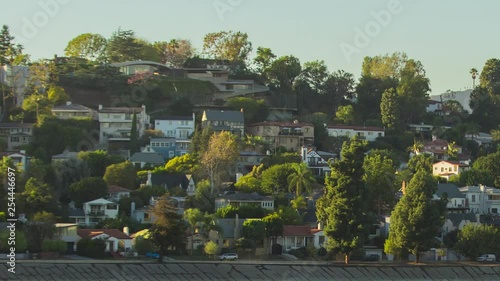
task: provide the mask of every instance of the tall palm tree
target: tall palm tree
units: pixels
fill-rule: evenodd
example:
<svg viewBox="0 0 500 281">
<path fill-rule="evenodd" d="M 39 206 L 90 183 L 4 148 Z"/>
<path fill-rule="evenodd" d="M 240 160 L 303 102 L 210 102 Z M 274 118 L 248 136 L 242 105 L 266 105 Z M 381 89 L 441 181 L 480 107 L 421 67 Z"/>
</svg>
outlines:
<svg viewBox="0 0 500 281">
<path fill-rule="evenodd" d="M 473 90 L 475 87 L 475 80 L 477 76 L 478 72 L 476 68 L 472 68 L 470 71 L 471 76 L 472 74 L 473 84 Z"/>
<path fill-rule="evenodd" d="M 316 181 L 309 169 L 304 163 L 294 163 L 292 165 L 293 173 L 289 175 L 287 179 L 289 186 L 289 190 L 291 191 L 295 190 L 296 194 L 296 197 L 298 197 L 305 191 L 310 194 L 312 190 L 312 184 Z"/>
<path fill-rule="evenodd" d="M 424 145 L 419 141 L 418 140 L 414 140 L 414 142 L 413 146 L 409 147 L 409 150 L 414 153 L 416 154 L 414 155 L 419 155 L 422 151 L 424 149 Z"/>
</svg>

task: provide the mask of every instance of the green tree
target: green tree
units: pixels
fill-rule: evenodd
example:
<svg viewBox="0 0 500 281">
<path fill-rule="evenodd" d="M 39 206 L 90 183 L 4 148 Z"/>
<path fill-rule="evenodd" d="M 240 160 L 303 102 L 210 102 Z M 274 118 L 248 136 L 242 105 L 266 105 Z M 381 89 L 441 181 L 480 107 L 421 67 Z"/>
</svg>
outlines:
<svg viewBox="0 0 500 281">
<path fill-rule="evenodd" d="M 126 188 L 132 190 L 136 189 L 136 171 L 134 167 L 130 161 L 120 163 L 111 165 L 107 167 L 103 178 L 108 185 L 114 185 Z"/>
<path fill-rule="evenodd" d="M 259 73 L 265 79 L 267 68 L 268 68 L 276 57 L 276 56 L 272 51 L 270 48 L 260 47 L 258 47 L 256 52 L 256 56 L 254 59 L 254 63 L 256 66 L 257 73 Z"/>
<path fill-rule="evenodd" d="M 285 192 L 289 188 L 288 177 L 294 172 L 293 168 L 291 164 L 281 164 L 279 165 L 275 165 L 263 171 L 261 176 L 262 184 L 262 191 L 266 194 L 277 194 L 281 192 Z"/>
<path fill-rule="evenodd" d="M 395 184 L 395 174 L 396 170 L 392 161 L 387 155 L 382 155 L 376 151 L 372 151 L 364 158 L 363 169 L 365 172 L 363 179 L 366 185 L 370 204 L 367 204 L 369 211 L 381 215 L 386 212 L 389 213 L 394 207 L 396 199 L 395 195 L 398 187 Z"/>
<path fill-rule="evenodd" d="M 385 90 L 382 96 L 380 107 L 381 107 L 382 122 L 387 128 L 392 129 L 398 128 L 398 124 L 400 119 L 400 111 L 398 95 L 393 88 Z"/>
<path fill-rule="evenodd" d="M 242 230 L 242 237 L 252 240 L 256 242 L 256 244 L 261 245 L 264 238 L 265 238 L 266 234 L 266 223 L 259 219 L 249 219 L 251 220 L 247 220 L 243 223 Z"/>
<path fill-rule="evenodd" d="M 339 106 L 339 107 L 336 113 L 336 118 L 340 121 L 345 124 L 350 124 L 353 122 L 354 118 L 354 110 L 352 105 L 349 105 L 345 106 Z"/>
<path fill-rule="evenodd" d="M 107 197 L 108 193 L 108 187 L 106 183 L 102 178 L 98 177 L 88 177 L 74 183 L 69 186 L 70 192 L 70 196 L 75 202 L 76 206 L 81 207 L 83 203 L 97 199 Z"/>
<path fill-rule="evenodd" d="M 108 166 L 122 162 L 123 162 L 123 157 L 110 155 L 104 150 L 95 150 L 93 151 L 82 151 L 78 153 L 77 158 L 82 160 L 86 162 L 90 170 L 90 177 L 103 177 Z"/>
<path fill-rule="evenodd" d="M 185 234 L 186 226 L 182 219 L 182 215 L 177 214 L 176 210 L 172 205 L 168 197 L 170 195 L 166 194 L 160 198 L 154 206 L 153 213 L 155 220 L 150 229 L 150 233 L 153 243 L 157 246 L 159 255 L 158 262 L 163 262 L 163 258 L 169 249 L 171 247 L 178 250 L 182 249 L 185 242 Z"/>
<path fill-rule="evenodd" d="M 88 33 L 84 33 L 77 36 L 70 41 L 69 40 L 68 44 L 65 49 L 65 55 L 69 57 L 75 57 L 82 58 L 93 61 L 97 60 L 102 59 L 105 50 L 107 45 L 107 41 L 104 37 L 99 34 Z"/>
<path fill-rule="evenodd" d="M 218 246 L 215 242 L 211 241 L 205 243 L 204 247 L 204 251 L 207 255 L 212 256 L 213 256 L 217 253 L 218 247 Z"/>
<path fill-rule="evenodd" d="M 8 57 L 8 53 L 10 49 L 14 46 L 13 39 L 14 41 L 14 35 L 13 37 L 10 33 L 9 27 L 7 25 L 3 25 L 1 30 L 0 31 L 0 64 L 1 66 L 5 65 L 9 62 Z"/>
<path fill-rule="evenodd" d="M 160 62 L 168 65 L 174 67 L 179 68 L 183 66 L 187 59 L 191 58 L 195 54 L 195 50 L 192 46 L 191 41 L 184 39 L 173 39 L 168 42 L 155 42 L 153 45 L 158 51 L 160 54 Z"/>
<path fill-rule="evenodd" d="M 190 153 L 196 159 L 197 159 L 201 158 L 208 146 L 211 137 L 214 133 L 211 127 L 209 126 L 205 128 L 204 127 L 201 131 L 196 128 L 193 134 L 191 143 L 190 148 Z"/>
<path fill-rule="evenodd" d="M 111 63 L 118 62 L 132 61 L 140 59 L 141 57 L 143 46 L 138 42 L 136 37 L 134 31 L 130 30 L 123 30 L 120 28 L 115 32 L 113 33 L 111 37 L 108 41 L 105 50 L 105 56 L 107 61 Z"/>
<path fill-rule="evenodd" d="M 476 171 L 484 174 L 486 173 L 490 175 L 493 179 L 494 183 L 495 186 L 500 187 L 500 171 L 498 168 L 498 163 L 500 163 L 500 150 L 495 153 L 489 154 L 485 156 L 479 157 L 473 164 L 472 169 Z"/>
<path fill-rule="evenodd" d="M 165 165 L 165 170 L 167 173 L 171 173 L 190 174 L 195 173 L 199 168 L 199 164 L 198 164 L 196 159 L 194 158 L 192 154 L 188 153 L 181 156 L 177 156 L 169 160 Z"/>
<path fill-rule="evenodd" d="M 497 253 L 500 249 L 499 245 L 500 241 L 500 231 L 493 226 L 486 225 L 482 225 L 466 224 L 460 232 L 459 230 L 457 242 L 455 245 L 455 249 L 460 253 L 465 255 L 473 260 L 481 254 L 488 253 Z"/>
<path fill-rule="evenodd" d="M 269 237 L 275 237 L 282 236 L 284 228 L 284 224 L 283 221 L 278 213 L 273 213 L 264 217 L 262 220 L 265 224 L 266 234 Z"/>
<path fill-rule="evenodd" d="M 416 256 L 416 262 L 420 263 L 420 254 L 434 246 L 434 239 L 439 233 L 440 228 L 444 222 L 444 216 L 446 209 L 446 199 L 433 200 L 433 196 L 437 188 L 437 184 L 430 173 L 424 170 L 418 170 L 406 188 L 405 194 L 397 204 L 394 210 L 391 214 L 391 225 L 389 235 L 389 241 L 394 244 L 397 249 L 407 250 Z"/>
<path fill-rule="evenodd" d="M 69 100 L 69 96 L 68 96 L 63 88 L 59 86 L 51 86 L 49 89 L 47 94 L 48 100 L 52 105 L 59 105 L 64 103 Z"/>
<path fill-rule="evenodd" d="M 135 112 L 135 110 L 132 117 L 132 124 L 130 133 L 130 137 L 129 146 L 130 154 L 133 155 L 134 153 L 139 151 L 139 145 L 137 125 L 137 116 Z"/>
<path fill-rule="evenodd" d="M 367 143 L 354 138 L 349 142 L 344 143 L 341 155 L 341 159 L 336 161 L 331 167 L 331 172 L 330 176 L 326 178 L 326 189 L 324 194 L 317 202 L 317 216 L 319 221 L 325 223 L 325 235 L 328 236 L 328 249 L 344 254 L 345 258 L 345 263 L 349 263 L 350 254 L 355 250 L 361 247 L 367 238 L 368 232 L 368 226 L 372 223 L 368 214 L 367 210 L 365 186 L 362 178 L 364 174 L 363 165 L 364 155 Z"/>
<path fill-rule="evenodd" d="M 29 215 L 44 211 L 51 211 L 55 210 L 57 205 L 54 190 L 54 188 L 40 181 L 35 178 L 29 178 L 25 185 L 24 193 L 21 193 L 21 199 L 24 205 L 25 212 Z"/>
<path fill-rule="evenodd" d="M 267 83 L 272 89 L 276 89 L 282 94 L 288 95 L 293 93 L 292 85 L 296 77 L 299 76 L 302 70 L 299 59 L 293 56 L 283 56 L 273 61 L 266 72 L 268 81 Z"/>
<path fill-rule="evenodd" d="M 407 166 L 409 170 L 413 173 L 415 173 L 420 170 L 424 170 L 429 173 L 432 172 L 432 166 L 434 163 L 435 157 L 429 154 L 419 154 L 410 159 Z"/>
<path fill-rule="evenodd" d="M 250 98 L 244 97 L 234 97 L 227 100 L 226 106 L 233 109 L 238 110 L 243 109 L 245 123 L 249 124 L 259 122 L 266 120 L 269 113 L 269 109 L 265 103 L 263 99 L 258 100 Z"/>
<path fill-rule="evenodd" d="M 311 172 L 307 166 L 303 163 L 298 164 L 294 162 L 291 166 L 293 170 L 293 173 L 289 175 L 287 179 L 289 186 L 289 191 L 295 191 L 297 197 L 301 196 L 305 192 L 309 194 L 312 192 L 312 184 L 316 182 Z"/>
<path fill-rule="evenodd" d="M 204 53 L 217 60 L 234 62 L 241 61 L 245 61 L 252 50 L 252 43 L 248 40 L 248 36 L 246 33 L 229 31 L 221 31 L 219 32 L 209 33 L 205 35 L 204 40 L 203 49 L 203 53 Z"/>
<path fill-rule="evenodd" d="M 201 159 L 202 168 L 210 180 L 211 192 L 213 194 L 216 187 L 218 188 L 221 181 L 228 174 L 228 169 L 235 164 L 239 156 L 239 151 L 235 136 L 229 132 L 222 132 L 219 134 L 213 134 L 210 139 L 208 146 Z"/>
<path fill-rule="evenodd" d="M 477 186 L 481 184 L 488 186 L 493 186 L 494 184 L 494 179 L 490 172 L 486 171 L 477 170 L 473 168 L 472 169 L 465 171 L 461 172 L 456 182 L 458 186 Z"/>
<path fill-rule="evenodd" d="M 185 209 L 183 216 L 184 220 L 187 221 L 190 227 L 191 235 L 193 236 L 196 232 L 196 231 L 199 226 L 200 222 L 202 222 L 204 217 L 202 212 L 198 209 L 195 208 Z M 192 256 L 194 245 L 194 237 L 192 237 L 191 240 L 191 254 Z"/>
</svg>

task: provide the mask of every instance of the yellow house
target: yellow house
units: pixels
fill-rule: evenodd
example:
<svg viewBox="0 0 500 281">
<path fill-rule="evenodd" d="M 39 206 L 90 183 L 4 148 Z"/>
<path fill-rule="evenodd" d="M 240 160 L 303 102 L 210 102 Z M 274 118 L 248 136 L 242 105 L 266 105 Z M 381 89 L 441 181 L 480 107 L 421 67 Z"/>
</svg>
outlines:
<svg viewBox="0 0 500 281">
<path fill-rule="evenodd" d="M 435 176 L 439 176 L 448 180 L 449 180 L 451 176 L 456 175 L 458 175 L 464 171 L 468 170 L 469 166 L 465 164 L 459 162 L 451 161 L 439 161 L 441 162 L 434 163 L 433 166 L 433 175 Z"/>
</svg>

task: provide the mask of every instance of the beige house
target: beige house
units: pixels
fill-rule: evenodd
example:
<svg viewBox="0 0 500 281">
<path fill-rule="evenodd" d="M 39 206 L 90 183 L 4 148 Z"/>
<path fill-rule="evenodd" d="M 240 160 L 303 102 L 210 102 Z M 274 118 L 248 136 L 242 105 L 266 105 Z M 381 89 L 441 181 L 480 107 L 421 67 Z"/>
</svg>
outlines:
<svg viewBox="0 0 500 281">
<path fill-rule="evenodd" d="M 77 233 L 78 224 L 74 223 L 56 223 L 55 226 L 56 230 L 55 232 L 55 236 L 62 240 L 66 242 L 67 246 L 67 253 L 74 253 L 77 249 L 77 243 L 80 239 L 80 235 L 79 237 Z"/>
<path fill-rule="evenodd" d="M 260 136 L 263 140 L 269 142 L 273 148 L 283 147 L 288 150 L 291 150 L 295 152 L 300 152 L 302 146 L 308 146 L 314 144 L 314 126 L 310 123 L 300 123 L 296 120 L 292 122 L 279 122 L 275 121 L 271 122 L 261 122 L 250 125 L 247 129 L 249 133 L 255 136 Z"/>
<path fill-rule="evenodd" d="M 439 176 L 448 180 L 452 177 L 451 176 L 457 175 L 457 176 L 464 171 L 465 171 L 469 170 L 469 166 L 465 164 L 453 161 L 439 161 L 441 162 L 434 163 L 433 166 L 433 175 L 435 176 Z"/>
</svg>

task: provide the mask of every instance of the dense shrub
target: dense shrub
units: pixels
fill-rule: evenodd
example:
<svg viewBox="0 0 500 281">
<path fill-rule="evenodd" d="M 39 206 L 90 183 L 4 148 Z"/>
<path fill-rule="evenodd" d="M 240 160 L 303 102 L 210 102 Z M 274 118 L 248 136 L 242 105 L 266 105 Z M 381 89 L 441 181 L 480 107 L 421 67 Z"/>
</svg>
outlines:
<svg viewBox="0 0 500 281">
<path fill-rule="evenodd" d="M 42 246 L 42 251 L 47 252 L 52 252 L 65 253 L 67 248 L 67 245 L 65 241 L 61 240 L 44 240 Z"/>
<path fill-rule="evenodd" d="M 328 254 L 327 250 L 323 247 L 319 248 L 317 251 L 317 255 L 320 257 L 324 257 Z"/>
<path fill-rule="evenodd" d="M 85 256 L 92 258 L 103 258 L 105 255 L 106 244 L 105 240 L 101 239 L 100 239 L 81 238 L 77 244 L 77 251 L 78 255 Z"/>
<path fill-rule="evenodd" d="M 294 249 L 290 250 L 288 253 L 295 256 L 296 257 L 300 259 L 303 259 L 308 257 L 308 251 L 306 247 L 300 247 L 302 248 Z"/>
<path fill-rule="evenodd" d="M 24 232 L 16 230 L 15 233 L 15 248 L 17 253 L 21 253 L 25 251 L 27 247 L 27 241 Z M 10 231 L 6 230 L 2 230 L 1 232 L 0 230 L 0 251 L 1 253 L 5 253 L 10 252 L 10 247 L 12 247 L 13 246 L 8 244 L 8 239 L 10 235 Z"/>
<path fill-rule="evenodd" d="M 140 236 L 135 238 L 134 246 L 135 252 L 136 250 L 139 255 L 144 255 L 149 252 L 154 252 L 154 247 L 153 243 L 149 240 L 144 238 Z"/>
<path fill-rule="evenodd" d="M 261 207 L 259 206 L 248 205 L 244 205 L 239 207 L 231 206 L 233 205 L 228 205 L 228 206 L 221 208 L 217 209 L 216 215 L 221 218 L 233 218 L 238 214 L 240 219 L 241 218 L 262 218 L 266 216 L 267 215 L 267 211 Z"/>
</svg>

